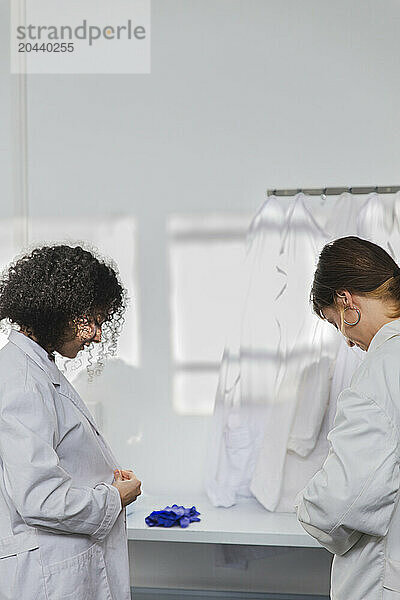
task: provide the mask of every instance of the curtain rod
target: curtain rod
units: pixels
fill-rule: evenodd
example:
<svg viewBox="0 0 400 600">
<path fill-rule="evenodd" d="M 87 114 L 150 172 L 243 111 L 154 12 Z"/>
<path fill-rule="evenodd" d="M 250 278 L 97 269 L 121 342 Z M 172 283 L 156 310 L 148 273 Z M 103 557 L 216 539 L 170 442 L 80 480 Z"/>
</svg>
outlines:
<svg viewBox="0 0 400 600">
<path fill-rule="evenodd" d="M 400 186 L 372 186 L 368 187 L 339 187 L 317 188 L 284 189 L 270 189 L 266 191 L 268 196 L 274 195 L 277 196 L 293 196 L 299 193 L 303 193 L 307 195 L 339 195 L 343 193 L 362 194 L 376 193 L 385 194 L 395 193 L 400 191 Z"/>
</svg>

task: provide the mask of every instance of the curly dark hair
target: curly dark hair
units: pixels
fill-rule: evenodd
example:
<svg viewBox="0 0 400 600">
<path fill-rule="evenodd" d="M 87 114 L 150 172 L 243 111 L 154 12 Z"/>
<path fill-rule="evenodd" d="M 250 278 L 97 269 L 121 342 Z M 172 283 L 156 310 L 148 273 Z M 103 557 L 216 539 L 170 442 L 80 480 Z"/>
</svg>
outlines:
<svg viewBox="0 0 400 600">
<path fill-rule="evenodd" d="M 0 281 L 0 320 L 7 319 L 11 325 L 15 324 L 36 337 L 38 343 L 51 354 L 60 343 L 77 334 L 77 325 L 74 321 L 89 318 L 97 319 L 99 312 L 104 321 L 97 363 L 92 365 L 94 343 L 89 346 L 90 356 L 87 369 L 90 377 L 101 372 L 103 368 L 105 356 L 116 354 L 117 340 L 124 321 L 123 316 L 127 303 L 127 293 L 120 281 L 117 267 L 111 260 L 96 256 L 94 250 L 89 251 L 78 245 L 73 247 L 68 245 L 61 244 L 35 248 L 29 253 L 16 258 L 2 274 Z"/>
</svg>

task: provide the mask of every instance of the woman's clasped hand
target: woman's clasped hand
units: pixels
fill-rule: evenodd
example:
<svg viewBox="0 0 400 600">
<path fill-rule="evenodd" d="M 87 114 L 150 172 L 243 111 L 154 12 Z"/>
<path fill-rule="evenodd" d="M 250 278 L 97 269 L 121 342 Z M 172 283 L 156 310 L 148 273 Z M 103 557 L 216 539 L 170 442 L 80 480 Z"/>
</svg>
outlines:
<svg viewBox="0 0 400 600">
<path fill-rule="evenodd" d="M 121 500 L 122 506 L 125 507 L 136 500 L 139 495 L 141 495 L 141 482 L 135 475 L 132 470 L 120 470 L 115 472 L 115 480 L 113 486 L 117 488 L 119 492 Z"/>
</svg>

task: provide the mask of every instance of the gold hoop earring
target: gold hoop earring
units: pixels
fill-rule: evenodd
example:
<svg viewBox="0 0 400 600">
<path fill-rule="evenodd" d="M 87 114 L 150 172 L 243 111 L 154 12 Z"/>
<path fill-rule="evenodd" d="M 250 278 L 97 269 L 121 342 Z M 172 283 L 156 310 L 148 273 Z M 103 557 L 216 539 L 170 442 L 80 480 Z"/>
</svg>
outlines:
<svg viewBox="0 0 400 600">
<path fill-rule="evenodd" d="M 358 324 L 361 318 L 361 311 L 356 307 L 350 308 L 352 307 L 345 307 L 344 309 L 344 313 L 347 310 L 351 309 L 356 311 L 358 316 L 356 321 L 352 323 L 348 322 L 344 317 L 344 323 L 349 326 L 354 326 Z"/>
</svg>

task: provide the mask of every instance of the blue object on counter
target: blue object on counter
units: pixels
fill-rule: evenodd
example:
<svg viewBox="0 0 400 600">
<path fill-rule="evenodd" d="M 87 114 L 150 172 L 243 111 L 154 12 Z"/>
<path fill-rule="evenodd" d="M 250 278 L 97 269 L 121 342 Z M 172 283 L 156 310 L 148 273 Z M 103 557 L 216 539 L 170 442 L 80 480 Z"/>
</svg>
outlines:
<svg viewBox="0 0 400 600">
<path fill-rule="evenodd" d="M 180 525 L 180 527 L 185 528 L 192 522 L 196 522 L 200 521 L 199 515 L 200 515 L 195 506 L 188 508 L 174 504 L 174 505 L 165 507 L 164 510 L 154 511 L 148 516 L 145 519 L 146 524 L 150 527 L 158 526 L 161 527 L 171 527 L 175 525 Z"/>
</svg>

